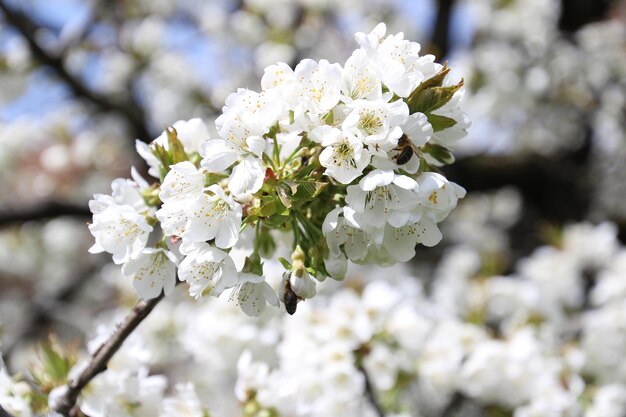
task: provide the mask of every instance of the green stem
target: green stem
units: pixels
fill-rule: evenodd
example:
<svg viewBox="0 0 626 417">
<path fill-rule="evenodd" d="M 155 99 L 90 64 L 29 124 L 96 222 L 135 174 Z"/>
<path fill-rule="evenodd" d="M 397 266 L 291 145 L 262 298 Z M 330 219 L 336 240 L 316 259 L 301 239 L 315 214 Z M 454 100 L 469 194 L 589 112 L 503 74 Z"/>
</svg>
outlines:
<svg viewBox="0 0 626 417">
<path fill-rule="evenodd" d="M 281 171 L 291 162 L 302 149 L 301 147 L 298 147 L 287 157 L 285 161 L 282 165 Z"/>
<path fill-rule="evenodd" d="M 280 151 L 277 138 L 275 136 L 273 139 L 274 143 L 273 150 L 273 156 L 277 166 L 280 166 Z"/>
<path fill-rule="evenodd" d="M 300 243 L 300 233 L 299 226 L 296 213 L 292 212 L 293 213 L 292 218 L 292 226 L 294 233 L 294 243 L 293 247 L 295 251 L 295 249 Z"/>
<path fill-rule="evenodd" d="M 254 252 L 255 254 L 259 252 L 258 251 L 260 240 L 260 232 L 261 220 L 257 220 L 255 231 L 254 244 Z"/>
</svg>

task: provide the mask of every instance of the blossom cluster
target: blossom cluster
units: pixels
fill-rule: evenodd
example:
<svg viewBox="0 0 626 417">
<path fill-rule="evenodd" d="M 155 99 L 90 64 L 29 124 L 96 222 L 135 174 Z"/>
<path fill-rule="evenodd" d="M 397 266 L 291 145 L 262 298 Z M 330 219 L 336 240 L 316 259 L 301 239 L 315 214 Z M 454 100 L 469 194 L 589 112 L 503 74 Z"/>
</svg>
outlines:
<svg viewBox="0 0 626 417">
<path fill-rule="evenodd" d="M 392 264 L 413 258 L 416 244 L 435 245 L 443 238 L 436 224 L 446 217 L 466 192 L 436 171 L 437 167 L 454 161 L 450 148 L 465 135 L 469 122 L 459 105 L 463 97 L 463 81 L 453 82 L 449 67 L 435 63 L 432 55 L 419 56 L 420 45 L 404 39 L 403 33 L 386 36 L 386 25 L 380 23 L 370 34 L 356 33 L 359 46 L 343 65 L 305 59 L 293 69 L 283 62 L 265 68 L 261 93 L 241 88 L 227 98 L 222 114 L 216 119 L 217 138 L 211 138 L 202 120 L 178 121 L 150 144 L 137 142 L 137 150 L 150 166 L 149 174 L 160 180 L 151 185 L 133 172 L 133 180 L 115 179 L 112 195 L 96 195 L 89 205 L 94 217 L 89 228 L 96 241 L 90 252 L 109 252 L 133 282 L 139 295 L 147 299 L 170 293 L 176 284 L 176 275 L 189 285 L 189 294 L 197 299 L 232 289 L 230 297 L 249 315 L 259 315 L 268 303 L 277 307 L 282 300 L 288 312 L 294 313 L 298 302 L 316 295 L 316 281 L 331 277 L 343 280 L 349 260 L 358 263 Z M 278 238 L 292 240 L 291 261 L 280 258 L 285 269 L 278 296 L 265 280 L 261 257 L 271 257 Z M 240 249 L 250 251 L 242 264 L 236 266 L 229 252 Z M 246 247 L 239 235 L 246 229 L 254 230 L 251 247 Z"/>
<path fill-rule="evenodd" d="M 447 251 L 435 273 L 434 285 L 427 290 L 423 277 L 416 277 L 403 263 L 387 269 L 369 266 L 352 270 L 344 288 L 322 287 L 319 296 L 299 307 L 299 314 L 288 319 L 277 311 L 267 310 L 260 319 L 246 317 L 232 304 L 221 298 L 208 303 L 180 303 L 173 297 L 162 302 L 112 360 L 106 373 L 97 376 L 81 397 L 80 409 L 89 416 L 203 416 L 207 411 L 214 416 L 363 416 L 375 415 L 371 402 L 366 399 L 366 377 L 375 400 L 388 416 L 444 416 L 451 411 L 468 416 L 548 417 L 555 415 L 578 417 L 619 417 L 623 411 L 626 388 L 626 372 L 618 359 L 626 346 L 625 285 L 626 249 L 617 239 L 615 225 L 582 223 L 566 227 L 551 245 L 541 246 L 536 252 L 518 262 L 509 275 L 487 274 L 477 249 L 461 245 Z M 28 387 L 0 372 L 0 402 L 19 416 L 29 416 Z M 110 333 L 125 310 L 101 317 L 88 346 L 92 353 Z M 283 266 L 275 259 L 267 262 L 268 272 L 278 272 Z M 376 279 L 382 272 L 390 276 L 389 281 Z M 280 279 L 271 273 L 273 285 Z"/>
</svg>

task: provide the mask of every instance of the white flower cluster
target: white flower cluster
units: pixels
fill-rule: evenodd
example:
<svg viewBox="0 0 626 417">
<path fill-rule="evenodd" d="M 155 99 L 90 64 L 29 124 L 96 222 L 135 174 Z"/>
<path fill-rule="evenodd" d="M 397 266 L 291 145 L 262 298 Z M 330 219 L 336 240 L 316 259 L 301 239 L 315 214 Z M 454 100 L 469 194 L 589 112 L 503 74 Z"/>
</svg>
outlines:
<svg viewBox="0 0 626 417">
<path fill-rule="evenodd" d="M 425 280 L 413 276 L 402 263 L 388 270 L 370 266 L 354 268 L 343 289 L 324 285 L 315 299 L 300 306 L 297 316 L 288 318 L 276 311 L 268 311 L 259 319 L 249 319 L 223 298 L 206 303 L 179 303 L 178 293 L 161 303 L 116 355 L 105 374 L 97 376 L 80 398 L 81 411 L 93 416 L 194 416 L 269 416 L 376 416 L 368 395 L 372 395 L 386 414 L 395 417 L 463 415 L 474 417 L 493 415 L 515 417 L 620 417 L 625 406 L 626 370 L 619 359 L 626 346 L 625 300 L 626 248 L 617 241 L 615 226 L 605 223 L 595 226 L 585 223 L 566 227 L 554 245 L 543 247 L 517 264 L 516 273 L 504 276 L 482 275 L 480 255 L 471 248 L 460 246 L 446 253 L 428 291 Z M 0 377 L 0 400 L 17 416 L 29 416 L 26 385 L 6 379 L 4 389 Z M 272 285 L 277 285 L 282 265 L 275 259 L 264 264 Z M 109 326 L 100 328 L 89 346 L 92 352 L 109 334 Z M 449 302 L 443 295 L 461 294 L 458 302 Z M 389 281 L 376 279 L 381 273 L 390 276 Z M 241 254 L 232 253 L 236 265 Z"/>
<path fill-rule="evenodd" d="M 218 297 L 225 289 L 233 288 L 231 296 L 248 315 L 259 315 L 268 303 L 277 306 L 281 300 L 292 314 L 298 302 L 315 295 L 315 279 L 322 280 L 327 276 L 343 279 L 348 262 L 389 264 L 411 260 L 417 243 L 433 246 L 443 238 L 436 224 L 446 217 L 466 191 L 429 168 L 453 162 L 449 148 L 466 133 L 469 121 L 460 108 L 464 82 L 452 83 L 448 67 L 435 63 L 432 55 L 419 56 L 420 45 L 404 39 L 403 34 L 385 36 L 387 27 L 381 23 L 369 34 L 359 33 L 355 36 L 360 46 L 343 65 L 305 59 L 293 69 L 282 62 L 266 68 L 260 93 L 242 88 L 229 96 L 216 125 L 219 138 L 210 139 L 206 126 L 198 119 L 177 122 L 149 145 L 138 142 L 137 150 L 150 166 L 150 174 L 161 180 L 152 186 L 134 174 L 134 180 L 115 179 L 112 195 L 97 195 L 89 205 L 94 215 L 90 230 L 97 241 L 90 251 L 112 253 L 115 264 L 122 264 L 124 274 L 132 278 L 140 297 L 152 298 L 172 292 L 178 277 L 189 284 L 189 293 L 197 299 L 210 294 Z M 293 235 L 292 263 L 284 259 L 285 272 L 278 297 L 264 279 L 261 255 L 270 256 L 274 246 L 273 229 Z M 235 265 L 228 252 L 241 246 L 240 231 L 255 228 L 251 253 L 242 265 Z"/>
</svg>

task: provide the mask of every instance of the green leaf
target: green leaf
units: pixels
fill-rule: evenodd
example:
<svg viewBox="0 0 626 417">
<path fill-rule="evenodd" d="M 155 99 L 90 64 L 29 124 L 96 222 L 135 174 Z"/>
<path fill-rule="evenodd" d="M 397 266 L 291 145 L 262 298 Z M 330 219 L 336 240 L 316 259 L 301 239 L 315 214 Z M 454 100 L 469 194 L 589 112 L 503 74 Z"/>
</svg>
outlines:
<svg viewBox="0 0 626 417">
<path fill-rule="evenodd" d="M 269 217 L 273 215 L 278 212 L 283 210 L 282 203 L 281 205 L 276 196 L 264 196 L 259 200 L 257 200 L 258 204 L 256 204 L 248 209 L 248 216 Z"/>
<path fill-rule="evenodd" d="M 292 195 L 296 194 L 297 191 L 300 184 L 301 183 L 294 181 L 286 180 L 282 182 L 288 186 L 290 190 Z"/>
<path fill-rule="evenodd" d="M 276 189 L 278 197 L 282 203 L 286 208 L 291 208 L 292 206 L 292 201 L 290 196 L 288 195 L 287 188 L 283 186 L 280 186 Z"/>
<path fill-rule="evenodd" d="M 427 114 L 440 108 L 449 102 L 454 94 L 463 86 L 463 79 L 457 85 L 442 87 L 444 86 L 421 89 L 417 88 L 407 99 L 407 103 L 411 115 L 418 112 Z"/>
<path fill-rule="evenodd" d="M 293 196 L 293 201 L 309 201 L 313 199 L 319 195 L 326 187 L 328 183 L 316 181 L 302 181 L 297 184 L 299 184 L 297 192 Z"/>
<path fill-rule="evenodd" d="M 455 159 L 451 151 L 444 147 L 440 145 L 432 144 L 428 143 L 421 148 L 425 153 L 426 153 L 436 160 L 444 164 L 449 164 L 453 163 Z"/>
<path fill-rule="evenodd" d="M 452 127 L 457 124 L 457 121 L 451 118 L 444 116 L 432 114 L 427 115 L 428 120 L 431 124 L 434 132 L 438 132 L 446 129 Z"/>
<path fill-rule="evenodd" d="M 451 70 L 451 68 L 447 66 L 446 62 L 439 72 L 434 76 L 422 82 L 411 94 L 418 94 L 422 91 L 430 88 L 442 86 L 444 80 Z"/>
</svg>

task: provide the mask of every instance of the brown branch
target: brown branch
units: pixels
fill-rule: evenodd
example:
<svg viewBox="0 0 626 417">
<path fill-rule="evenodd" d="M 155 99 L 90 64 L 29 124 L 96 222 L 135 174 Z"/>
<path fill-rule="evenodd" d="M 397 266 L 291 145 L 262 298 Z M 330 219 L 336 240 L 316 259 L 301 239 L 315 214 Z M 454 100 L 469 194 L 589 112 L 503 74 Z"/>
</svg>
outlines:
<svg viewBox="0 0 626 417">
<path fill-rule="evenodd" d="M 70 417 L 76 414 L 76 402 L 83 388 L 96 376 L 106 370 L 108 362 L 119 349 L 123 343 L 129 336 L 163 298 L 163 294 L 158 297 L 150 300 L 140 300 L 135 306 L 131 312 L 117 328 L 107 341 L 102 344 L 94 354 L 86 368 L 74 379 L 69 380 L 65 387 L 65 391 L 58 399 L 51 410 L 58 413 L 66 417 Z"/>
<path fill-rule="evenodd" d="M 43 220 L 61 216 L 73 216 L 86 219 L 90 217 L 91 213 L 86 205 L 82 205 L 56 202 L 52 201 L 40 205 L 17 209 L 10 209 L 0 210 L 0 229 L 18 223 L 23 223 L 29 221 Z"/>
<path fill-rule="evenodd" d="M 5 0 L 0 0 L 0 9 L 3 13 L 8 24 L 18 31 L 28 44 L 34 58 L 42 64 L 50 68 L 69 88 L 76 97 L 82 98 L 90 102 L 102 111 L 116 113 L 126 120 L 134 132 L 135 136 L 144 141 L 149 141 L 151 136 L 147 125 L 144 110 L 136 101 L 130 92 L 125 100 L 118 100 L 92 90 L 78 77 L 74 75 L 66 68 L 63 55 L 56 55 L 44 49 L 36 39 L 36 33 L 41 27 L 37 24 L 26 14 L 7 6 Z"/>
</svg>

